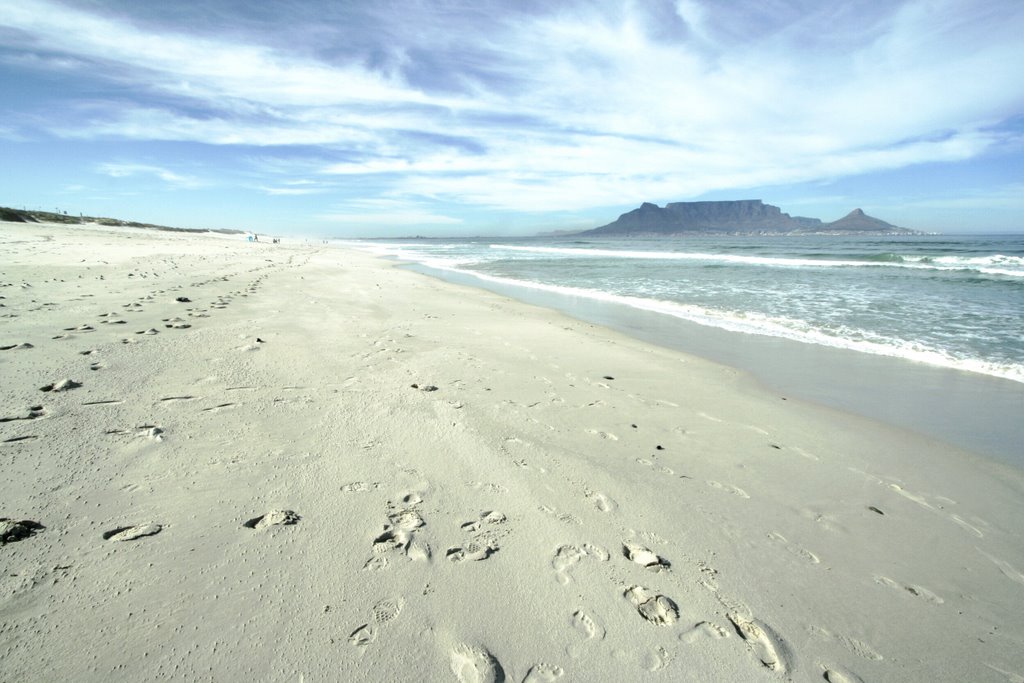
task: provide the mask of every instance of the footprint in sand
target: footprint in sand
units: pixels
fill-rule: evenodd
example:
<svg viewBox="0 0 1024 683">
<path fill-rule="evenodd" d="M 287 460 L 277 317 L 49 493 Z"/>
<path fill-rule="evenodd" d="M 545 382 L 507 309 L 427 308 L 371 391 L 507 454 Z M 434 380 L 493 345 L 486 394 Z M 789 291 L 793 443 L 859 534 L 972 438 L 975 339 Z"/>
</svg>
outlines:
<svg viewBox="0 0 1024 683">
<path fill-rule="evenodd" d="M 874 579 L 877 583 L 887 586 L 901 592 L 905 592 L 922 599 L 937 605 L 945 603 L 943 599 L 933 592 L 923 587 L 915 585 L 905 585 L 885 576 L 875 575 Z"/>
<path fill-rule="evenodd" d="M 479 519 L 464 523 L 460 528 L 466 531 L 475 532 L 481 529 L 482 526 L 490 524 L 503 524 L 507 519 L 503 513 L 495 510 L 482 512 Z"/>
<path fill-rule="evenodd" d="M 378 555 L 394 549 L 399 549 L 405 552 L 406 556 L 415 561 L 428 561 L 431 557 L 431 551 L 429 545 L 415 538 L 416 532 L 426 524 L 421 515 L 415 509 L 401 509 L 388 514 L 389 523 L 385 525 L 383 533 L 377 536 L 373 542 L 373 552 Z"/>
<path fill-rule="evenodd" d="M 647 548 L 638 544 L 627 541 L 623 543 L 623 554 L 626 558 L 639 565 L 647 569 L 658 572 L 669 569 L 671 565 L 669 561 L 659 556 L 655 553 Z"/>
<path fill-rule="evenodd" d="M 640 586 L 632 586 L 624 591 L 624 597 L 632 603 L 643 618 L 650 623 L 661 626 L 671 626 L 679 619 L 679 609 L 675 602 L 670 598 L 664 595 L 652 593 L 647 589 Z"/>
<path fill-rule="evenodd" d="M 43 405 L 36 405 L 34 406 L 29 406 L 23 415 L 17 415 L 9 417 L 0 418 L 0 423 L 23 420 L 32 420 L 44 417 L 47 413 Z"/>
<path fill-rule="evenodd" d="M 713 488 L 727 492 L 745 499 L 749 499 L 750 497 L 744 490 L 728 484 L 724 484 L 713 480 L 707 480 L 707 484 Z"/>
<path fill-rule="evenodd" d="M 672 654 L 668 652 L 665 647 L 659 647 L 649 650 L 644 654 L 641 660 L 641 665 L 645 670 L 653 673 L 668 667 L 672 659 Z"/>
<path fill-rule="evenodd" d="M 450 654 L 450 668 L 460 683 L 503 683 L 505 679 L 505 674 L 500 664 L 492 654 L 484 648 L 471 646 L 466 644 L 459 644 L 453 648 Z"/>
<path fill-rule="evenodd" d="M 736 614 L 727 614 L 728 618 L 734 626 L 738 634 L 748 643 L 755 655 L 766 668 L 781 673 L 786 673 L 790 668 L 791 655 L 780 637 L 771 629 L 760 621 L 740 616 Z"/>
<path fill-rule="evenodd" d="M 980 538 L 984 538 L 984 532 L 976 526 L 968 522 L 960 516 L 956 514 L 950 514 L 949 519 L 956 524 Z"/>
<path fill-rule="evenodd" d="M 143 537 L 155 535 L 162 530 L 162 526 L 154 523 L 148 523 L 140 525 L 120 527 L 104 532 L 102 536 L 104 540 L 117 541 L 122 542 L 136 540 Z"/>
<path fill-rule="evenodd" d="M 817 555 L 810 551 L 795 544 L 790 543 L 783 535 L 777 532 L 771 532 L 767 534 L 770 539 L 780 544 L 790 553 L 804 560 L 813 564 L 819 564 L 820 560 Z"/>
<path fill-rule="evenodd" d="M 607 550 L 591 544 L 585 544 L 581 547 L 573 545 L 563 545 L 557 549 L 552 565 L 556 572 L 556 578 L 561 585 L 567 585 L 573 581 L 569 571 L 572 568 L 585 558 L 589 557 L 601 562 L 606 562 L 611 558 Z"/>
<path fill-rule="evenodd" d="M 611 512 L 617 509 L 618 505 L 613 499 L 602 493 L 589 490 L 585 490 L 585 495 L 595 506 L 600 512 Z"/>
<path fill-rule="evenodd" d="M 478 561 L 486 559 L 498 551 L 500 547 L 499 539 L 505 534 L 501 531 L 501 526 L 508 520 L 504 514 L 496 510 L 482 512 L 477 519 L 464 523 L 459 527 L 464 531 L 475 534 L 471 540 L 460 547 L 452 547 L 447 550 L 446 556 L 449 561 L 457 563 L 468 561 Z"/>
<path fill-rule="evenodd" d="M 692 628 L 680 635 L 680 640 L 688 645 L 704 639 L 719 640 L 728 637 L 728 631 L 724 628 L 711 622 L 705 621 L 696 623 Z"/>
<path fill-rule="evenodd" d="M 30 520 L 14 520 L 7 518 L 0 518 L 0 545 L 22 540 L 29 538 L 45 528 L 45 526 L 37 522 Z"/>
<path fill-rule="evenodd" d="M 404 607 L 405 601 L 400 597 L 383 599 L 375 604 L 372 611 L 376 622 L 382 624 L 389 622 L 398 617 Z"/>
<path fill-rule="evenodd" d="M 522 683 L 550 683 L 562 677 L 566 673 L 560 666 L 543 663 L 532 666 Z"/>
<path fill-rule="evenodd" d="M 83 384 L 72 379 L 65 379 L 52 383 L 48 384 L 40 388 L 41 391 L 46 392 L 60 392 L 72 390 L 81 387 Z"/>
<path fill-rule="evenodd" d="M 504 494 L 508 492 L 508 488 L 506 486 L 496 483 L 476 481 L 467 482 L 467 486 L 474 490 L 481 490 L 489 493 Z"/>
<path fill-rule="evenodd" d="M 598 623 L 592 615 L 582 609 L 574 612 L 571 619 L 571 623 L 574 629 L 578 632 L 587 640 L 603 640 L 606 634 L 606 629 Z"/>
<path fill-rule="evenodd" d="M 578 659 L 584 656 L 591 645 L 604 639 L 606 635 L 606 628 L 599 623 L 594 615 L 581 609 L 573 613 L 569 621 L 572 628 L 581 636 L 582 640 L 570 643 L 565 650 L 566 654 L 573 659 Z"/>
<path fill-rule="evenodd" d="M 830 683 L 864 683 L 860 677 L 853 673 L 841 667 L 825 667 L 823 678 Z"/>
<path fill-rule="evenodd" d="M 245 522 L 242 526 L 256 530 L 260 530 L 274 526 L 293 525 L 302 519 L 295 511 L 287 510 L 273 509 L 265 514 L 251 519 Z"/>
<path fill-rule="evenodd" d="M 860 640 L 839 634 L 832 633 L 824 628 L 815 626 L 811 626 L 808 630 L 812 634 L 826 641 L 835 641 L 854 654 L 871 661 L 881 661 L 885 658 L 868 644 Z"/>
<path fill-rule="evenodd" d="M 975 549 L 992 562 L 1000 571 L 1005 577 L 1019 584 L 1024 585 L 1024 573 L 1019 570 L 1010 563 L 1006 561 L 993 556 L 977 548 Z"/>
<path fill-rule="evenodd" d="M 457 547 L 449 548 L 446 553 L 446 557 L 450 562 L 459 563 L 467 561 L 480 561 L 486 559 L 499 550 L 498 547 L 491 545 L 482 545 L 475 542 L 471 542 L 462 547 Z"/>
<path fill-rule="evenodd" d="M 364 563 L 363 570 L 366 571 L 379 571 L 385 568 L 388 563 L 386 556 L 382 555 L 379 555 L 372 557 Z"/>
<path fill-rule="evenodd" d="M 554 517 L 563 523 L 577 525 L 582 525 L 582 520 L 570 513 L 559 513 L 555 508 L 545 505 L 541 505 L 539 510 L 549 515 Z"/>
<path fill-rule="evenodd" d="M 376 641 L 378 633 L 375 626 L 368 624 L 363 624 L 356 629 L 350 634 L 348 639 L 351 645 L 357 648 L 361 655 L 369 645 Z"/>
<path fill-rule="evenodd" d="M 378 488 L 378 484 L 376 482 L 372 483 L 364 482 L 353 482 L 343 485 L 340 490 L 347 493 L 364 492 Z"/>
</svg>

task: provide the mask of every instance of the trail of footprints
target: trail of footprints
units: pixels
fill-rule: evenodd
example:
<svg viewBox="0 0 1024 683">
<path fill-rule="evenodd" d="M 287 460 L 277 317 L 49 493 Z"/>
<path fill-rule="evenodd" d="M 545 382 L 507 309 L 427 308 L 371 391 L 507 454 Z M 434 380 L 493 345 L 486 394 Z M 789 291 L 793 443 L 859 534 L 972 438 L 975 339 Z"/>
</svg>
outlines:
<svg viewBox="0 0 1024 683">
<path fill-rule="evenodd" d="M 364 565 L 364 570 L 375 571 L 388 567 L 390 556 L 404 555 L 410 560 L 419 562 L 432 560 L 433 551 L 424 531 L 427 523 L 418 507 L 424 502 L 422 496 L 414 491 L 401 496 L 398 502 L 388 502 L 387 521 L 372 542 L 372 555 Z M 489 510 L 462 524 L 460 528 L 466 539 L 461 545 L 449 547 L 445 553 L 445 559 L 454 564 L 484 560 L 490 557 L 500 549 L 501 540 L 507 533 L 505 515 L 497 510 Z M 363 482 L 357 482 L 343 486 L 342 491 L 355 492 L 368 490 L 371 486 Z"/>
<path fill-rule="evenodd" d="M 771 626 L 751 616 L 740 606 L 723 599 L 722 603 L 726 610 L 727 627 L 710 620 L 698 621 L 682 631 L 677 639 L 688 646 L 704 639 L 721 640 L 735 635 L 746 645 L 754 661 L 767 670 L 785 675 L 794 669 L 795 656 L 788 644 Z M 674 628 L 685 621 L 679 603 L 671 596 L 644 585 L 632 583 L 618 588 L 625 602 L 646 623 L 658 628 Z M 612 554 L 598 545 L 584 543 L 562 545 L 555 550 L 551 565 L 560 584 L 567 586 L 574 582 L 574 573 L 591 562 L 596 566 L 612 561 Z M 581 640 L 566 647 L 566 652 L 572 659 L 584 656 L 589 645 L 603 640 L 607 632 L 592 610 L 581 608 L 572 613 L 569 623 Z M 654 574 L 671 572 L 671 561 L 636 540 L 629 539 L 622 541 L 621 556 L 644 571 Z M 813 631 L 825 639 L 839 642 L 856 654 L 873 662 L 882 658 L 869 646 L 855 639 L 834 635 L 823 629 L 817 628 Z M 641 665 L 650 672 L 668 667 L 674 655 L 660 646 L 648 652 Z M 826 680 L 857 681 L 856 675 L 842 668 L 825 668 Z M 926 598 L 931 595 L 919 587 L 905 587 L 889 580 L 881 580 L 883 584 Z M 809 560 L 798 550 L 792 552 Z M 779 542 L 785 541 L 777 534 Z"/>
<path fill-rule="evenodd" d="M 427 522 L 420 510 L 425 500 L 418 492 L 409 492 L 388 503 L 386 514 L 387 521 L 372 542 L 373 555 L 362 568 L 368 571 L 378 571 L 388 566 L 388 557 L 405 555 L 407 559 L 416 562 L 430 562 L 432 558 L 431 547 L 424 537 Z M 445 559 L 454 564 L 485 560 L 500 549 L 500 541 L 507 533 L 506 516 L 498 510 L 488 510 L 461 524 L 459 529 L 468 539 L 460 546 L 450 547 L 445 554 Z M 481 645 L 458 642 L 448 648 L 449 667 L 456 680 L 462 683 L 498 682 L 506 680 L 506 672 L 495 656 Z M 399 616 L 406 602 L 403 597 L 392 597 L 379 601 L 372 609 L 373 619 L 357 626 L 348 636 L 348 641 L 360 656 L 379 639 L 386 624 Z M 566 672 L 560 666 L 541 662 L 534 665 L 528 670 L 522 683 L 549 683 L 563 677 Z M 341 487 L 344 492 L 363 492 L 377 487 L 365 482 L 354 482 Z"/>
<path fill-rule="evenodd" d="M 64 328 L 51 338 L 55 340 L 70 340 L 84 334 L 96 334 L 102 326 L 113 329 L 129 324 L 125 316 L 137 317 L 145 312 L 147 304 L 167 296 L 172 292 L 182 290 L 182 284 L 168 289 L 152 291 L 136 300 L 122 305 L 122 312 L 103 312 L 96 315 L 97 323 L 88 322 Z M 244 289 L 217 296 L 208 309 L 189 307 L 183 310 L 191 319 L 209 317 L 208 310 L 226 308 L 234 297 L 256 294 L 267 274 L 259 274 Z M 50 410 L 39 404 L 30 406 L 22 412 L 0 416 L 0 423 L 30 423 L 49 416 Z M 131 429 L 107 430 L 107 434 L 126 434 L 149 437 L 161 441 L 163 429 L 156 425 L 142 425 Z M 40 390 L 47 393 L 60 394 L 82 387 L 84 383 L 70 377 L 43 385 Z M 41 439 L 41 435 L 35 432 L 1 436 L 0 444 L 15 446 Z M 88 369 L 93 372 L 107 369 L 107 364 L 98 358 L 100 348 L 94 347 L 77 352 L 89 360 Z M 179 315 L 162 320 L 166 328 L 182 330 L 190 328 L 191 324 Z M 31 342 L 0 345 L 0 351 L 24 353 L 36 348 Z M 90 408 L 119 405 L 124 401 L 117 399 L 102 399 L 82 402 L 82 407 Z M 209 284 L 227 282 L 238 273 L 191 284 L 192 289 Z M 136 331 L 134 335 L 149 336 L 160 334 L 156 327 Z M 233 403 L 222 403 L 203 410 L 214 412 L 233 406 Z M 169 397 L 160 401 L 191 400 L 193 396 L 181 397 Z M 192 303 L 188 296 L 176 296 L 176 303 Z M 254 269 L 251 274 L 279 266 L 271 264 Z M 136 343 L 133 338 L 120 338 L 120 344 Z M 74 301 L 87 300 L 94 295 L 88 294 L 73 299 Z M 31 310 L 40 310 L 58 305 L 48 303 Z M 295 257 L 290 257 L 285 265 L 292 265 Z M 148 277 L 146 273 L 140 273 L 140 277 Z M 31 287 L 27 282 L 24 287 Z"/>
<path fill-rule="evenodd" d="M 217 296 L 209 308 L 219 310 L 226 308 L 235 296 L 246 296 L 257 293 L 266 275 L 259 275 L 244 289 Z M 178 286 L 165 290 L 153 291 L 137 300 L 122 305 L 125 315 L 144 313 L 146 304 L 183 287 Z M 35 405 L 28 408 L 25 413 L 0 417 L 0 423 L 34 420 L 46 416 L 48 411 L 41 405 Z M 72 339 L 77 335 L 97 332 L 98 328 L 89 322 L 65 328 L 51 339 Z M 79 388 L 84 384 L 70 377 L 42 386 L 41 391 L 59 393 Z M 117 311 L 97 314 L 98 324 L 114 327 L 129 324 Z M 165 328 L 177 330 L 188 329 L 193 325 L 179 315 L 160 320 Z M 108 430 L 108 433 L 125 434 L 135 432 L 158 438 L 161 429 L 152 425 L 144 425 L 131 430 Z M 1 444 L 14 444 L 31 441 L 41 438 L 36 434 L 21 434 L 0 439 Z M 24 351 L 36 348 L 30 342 L 0 345 L 0 351 Z M 228 282 L 233 275 L 225 275 L 191 284 L 192 289 L 215 283 Z M 193 318 L 209 318 L 208 309 L 190 307 L 185 309 L 186 315 Z M 122 404 L 120 399 L 88 401 L 81 404 L 85 407 L 106 406 Z M 226 402 L 202 409 L 206 412 L 215 412 L 234 406 L 234 403 Z M 107 367 L 103 361 L 90 359 L 89 371 L 99 371 Z M 135 331 L 135 335 L 150 336 L 161 333 L 154 327 Z M 96 347 L 77 352 L 83 356 L 95 358 L 99 351 Z M 164 398 L 160 401 L 191 400 L 194 396 Z M 188 296 L 174 297 L 178 303 L 192 303 Z M 126 344 L 135 343 L 133 338 L 122 338 L 119 343 Z M 258 268 L 251 272 L 275 267 L 271 265 Z M 289 258 L 287 265 L 292 265 L 293 258 Z"/>
<path fill-rule="evenodd" d="M 423 500 L 418 493 L 408 493 L 395 503 L 389 503 L 383 530 L 372 538 L 372 555 L 363 568 L 374 572 L 388 567 L 389 559 L 402 556 L 414 562 L 431 562 L 434 556 L 426 534 L 427 522 L 420 510 Z M 452 565 L 486 560 L 500 550 L 502 538 L 508 533 L 505 514 L 489 509 L 462 524 L 463 543 L 449 547 L 444 556 Z M 735 610 L 726 614 L 734 632 L 746 643 L 757 661 L 768 670 L 784 674 L 792 669 L 793 655 L 784 640 L 767 624 Z M 681 620 L 680 607 L 672 597 L 636 583 L 618 587 L 624 601 L 647 625 L 673 629 Z M 504 670 L 496 658 L 483 646 L 459 643 L 449 648 L 450 669 L 460 683 L 506 680 Z M 562 545 L 555 550 L 551 564 L 558 582 L 566 587 L 574 581 L 574 573 L 590 563 L 609 563 L 613 555 L 601 546 L 585 543 Z M 379 600 L 371 609 L 372 619 L 354 628 L 347 639 L 361 654 L 379 638 L 382 629 L 402 613 L 406 601 L 399 596 Z M 260 275 L 245 288 L 215 298 L 207 308 L 185 307 L 182 314 L 160 320 L 166 330 L 185 330 L 192 327 L 188 319 L 209 318 L 210 312 L 227 308 L 234 298 L 255 294 L 266 275 Z M 621 555 L 635 566 L 652 573 L 670 572 L 671 562 L 641 544 L 624 540 Z M 607 631 L 595 614 L 582 607 L 571 614 L 569 624 L 585 644 L 604 641 Z M 105 540 L 116 543 L 136 541 L 158 535 L 167 525 L 148 523 L 116 527 L 102 534 Z M 260 531 L 297 524 L 302 518 L 293 511 L 276 509 L 242 523 L 243 528 Z M 701 638 L 727 639 L 730 631 L 710 621 L 699 621 L 679 636 L 681 642 L 692 643 Z M 27 520 L 15 524 L 3 518 L 4 542 L 26 539 L 46 528 L 41 524 Z M 566 672 L 558 666 L 541 662 L 529 669 L 522 683 L 538 683 L 560 679 Z M 920 586 L 902 584 L 881 575 L 874 579 L 884 586 L 941 605 L 943 600 Z M 818 636 L 839 641 L 852 651 L 871 660 L 882 659 L 871 647 L 859 641 L 817 629 Z M 817 565 L 820 561 L 817 556 L 773 531 L 768 537 L 799 558 Z M 608 495 L 586 488 L 583 496 L 600 512 L 613 513 L 619 505 Z M 33 405 L 21 414 L 0 418 L 0 423 L 35 420 L 48 416 L 44 405 Z M 146 304 L 176 288 L 153 293 L 123 306 L 125 315 L 144 314 Z M 143 425 L 130 430 L 112 431 L 162 440 L 163 429 L 157 425 Z M 648 458 L 636 458 L 637 463 L 668 477 L 690 478 Z M 98 331 L 91 323 L 65 328 L 52 339 L 66 339 Z M 748 500 L 751 496 L 738 487 L 707 479 L 708 487 Z M 858 681 L 856 675 L 841 668 L 826 669 L 826 681 Z M 121 326 L 129 323 L 119 312 L 100 313 L 98 325 Z M 671 656 L 663 649 L 654 652 L 645 668 L 653 670 L 666 666 Z M 579 517 L 543 505 L 542 510 L 573 526 L 583 524 Z M 82 385 L 72 380 L 63 380 L 44 387 L 44 391 L 63 392 Z M 0 346 L 1 351 L 27 351 L 34 347 L 28 342 Z M 161 398 L 161 402 L 193 401 L 199 397 L 186 395 Z M 217 282 L 228 282 L 229 275 L 191 284 L 194 288 Z M 135 331 L 136 336 L 151 336 L 161 333 L 155 326 Z M 39 438 L 32 434 L 3 439 L 4 444 Z M 356 481 L 343 491 L 366 491 L 370 486 Z M 591 430 L 592 434 L 608 440 L 619 440 L 612 433 Z M 219 411 L 235 404 L 222 403 L 202 410 Z M 121 401 L 93 401 L 84 405 L 113 405 Z M 580 656 L 580 647 L 569 647 L 570 656 Z M 93 360 L 89 369 L 100 370 L 105 365 Z M 920 503 L 894 484 L 894 491 Z M 188 297 L 178 296 L 178 303 L 192 303 Z M 96 353 L 96 349 L 79 352 L 87 357 Z"/>
</svg>

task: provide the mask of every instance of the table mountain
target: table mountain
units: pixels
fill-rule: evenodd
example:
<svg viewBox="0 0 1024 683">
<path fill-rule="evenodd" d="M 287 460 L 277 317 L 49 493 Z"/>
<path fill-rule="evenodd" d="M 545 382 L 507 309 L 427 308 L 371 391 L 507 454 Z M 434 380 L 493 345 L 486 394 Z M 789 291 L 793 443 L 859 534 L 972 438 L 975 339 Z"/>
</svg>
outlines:
<svg viewBox="0 0 1024 683">
<path fill-rule="evenodd" d="M 899 228 L 879 219 L 868 216 L 860 209 L 856 209 L 843 218 L 831 223 L 824 223 L 820 219 L 788 215 L 776 206 L 766 204 L 761 200 L 735 200 L 725 201 L 676 202 L 668 204 L 663 208 L 651 203 L 644 203 L 638 208 L 623 214 L 613 223 L 578 234 L 591 237 L 650 236 L 661 236 L 699 233 L 736 234 L 785 233 L 798 234 L 914 234 L 910 230 Z"/>
</svg>

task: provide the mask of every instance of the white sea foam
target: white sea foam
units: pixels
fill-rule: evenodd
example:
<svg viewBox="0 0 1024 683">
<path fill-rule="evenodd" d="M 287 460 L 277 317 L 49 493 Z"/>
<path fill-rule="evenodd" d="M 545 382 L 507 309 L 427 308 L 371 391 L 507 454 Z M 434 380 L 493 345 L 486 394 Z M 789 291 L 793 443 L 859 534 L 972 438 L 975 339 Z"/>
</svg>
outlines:
<svg viewBox="0 0 1024 683">
<path fill-rule="evenodd" d="M 486 281 L 624 305 L 667 315 L 699 324 L 735 332 L 775 337 L 883 356 L 894 357 L 937 366 L 993 376 L 1024 383 L 1024 364 L 999 364 L 976 359 L 958 358 L 940 349 L 930 348 L 922 344 L 900 339 L 887 339 L 864 330 L 845 330 L 843 335 L 830 334 L 802 320 L 769 316 L 751 312 L 730 312 L 660 300 L 617 295 L 589 289 L 550 285 L 476 273 L 454 268 L 450 270 L 466 273 Z"/>
<path fill-rule="evenodd" d="M 1011 277 L 1024 277 L 1024 257 L 997 254 L 995 255 L 970 257 L 960 256 L 947 256 L 933 257 L 921 256 L 905 257 L 905 261 L 912 264 L 943 270 L 973 270 L 987 274 Z"/>
<path fill-rule="evenodd" d="M 518 278 L 479 272 L 471 266 L 496 259 L 479 244 L 441 250 L 434 244 L 391 243 L 379 244 L 358 243 L 351 245 L 378 255 L 421 264 L 434 269 L 468 275 L 482 281 L 627 306 L 729 331 L 767 336 L 907 360 L 1002 378 L 1024 383 L 1024 364 L 964 357 L 929 343 L 913 341 L 840 325 L 825 327 L 801 319 L 799 302 L 790 301 L 790 317 L 747 311 L 735 311 L 665 300 L 652 290 L 649 297 L 618 294 L 585 287 L 543 283 Z M 890 266 L 947 270 L 1019 267 L 1024 277 L 1024 265 L 1019 257 L 921 257 L 918 262 L 870 261 L 824 261 L 815 259 L 676 252 L 626 251 L 603 249 L 548 247 L 509 245 L 490 245 L 491 251 L 498 255 L 505 251 L 569 256 L 685 260 L 768 266 L 830 267 Z M 854 296 L 856 292 L 847 292 L 845 296 Z"/>
<path fill-rule="evenodd" d="M 383 257 L 420 263 L 426 266 L 441 269 L 450 269 L 456 267 L 472 265 L 481 261 L 481 257 L 472 255 L 454 256 L 447 253 L 435 254 L 431 252 L 435 250 L 445 252 L 457 250 L 457 245 L 430 245 L 430 252 L 424 251 L 421 244 L 385 243 L 345 242 L 341 244 Z"/>
<path fill-rule="evenodd" d="M 973 271 L 989 275 L 1024 278 L 1024 257 L 998 255 L 977 257 L 944 256 L 940 257 L 887 255 L 884 259 L 875 258 L 849 259 L 804 258 L 692 252 L 616 250 L 592 248 L 548 247 L 491 244 L 490 249 L 583 258 L 590 257 L 627 259 L 672 260 L 774 267 L 821 268 L 852 268 L 859 267 L 954 271 L 959 270 Z"/>
</svg>

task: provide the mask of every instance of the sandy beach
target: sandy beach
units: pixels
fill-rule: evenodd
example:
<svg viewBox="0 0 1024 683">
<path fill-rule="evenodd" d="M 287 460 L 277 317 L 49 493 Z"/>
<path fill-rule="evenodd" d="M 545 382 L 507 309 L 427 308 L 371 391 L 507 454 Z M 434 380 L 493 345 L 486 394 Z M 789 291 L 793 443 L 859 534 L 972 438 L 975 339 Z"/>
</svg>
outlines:
<svg viewBox="0 0 1024 683">
<path fill-rule="evenodd" d="M 745 373 L 491 293 L 429 278 L 359 252 L 316 243 L 250 244 L 242 238 L 115 228 L 0 223 L 0 530 L 0 680 L 5 681 L 636 681 L 1024 681 L 1024 473 L 1014 467 L 901 430 L 766 390 Z"/>
</svg>

